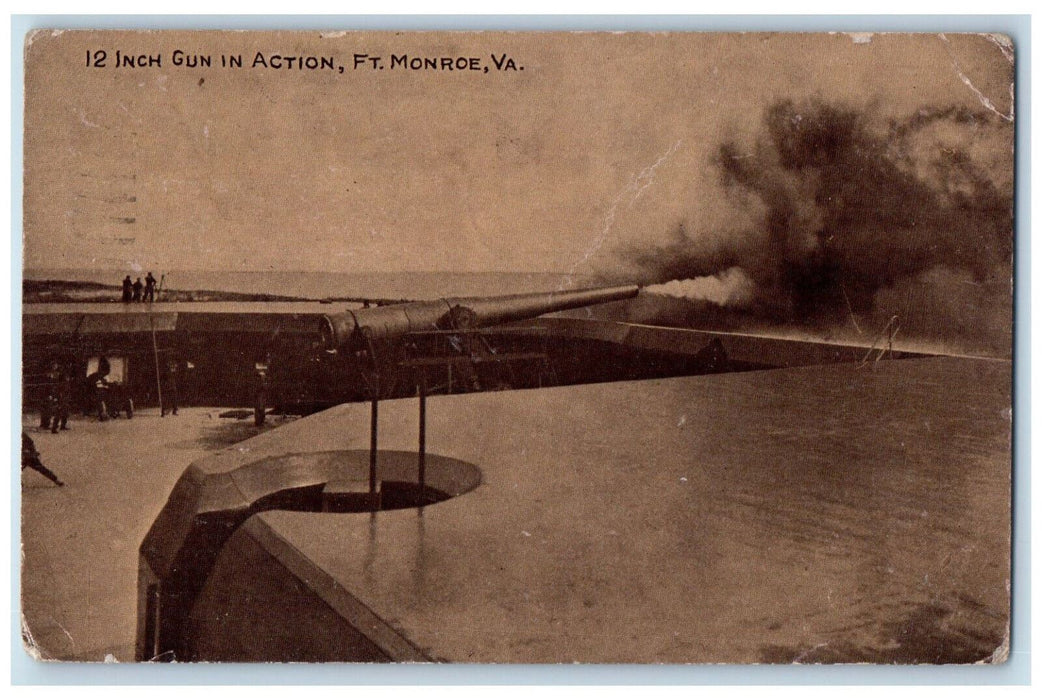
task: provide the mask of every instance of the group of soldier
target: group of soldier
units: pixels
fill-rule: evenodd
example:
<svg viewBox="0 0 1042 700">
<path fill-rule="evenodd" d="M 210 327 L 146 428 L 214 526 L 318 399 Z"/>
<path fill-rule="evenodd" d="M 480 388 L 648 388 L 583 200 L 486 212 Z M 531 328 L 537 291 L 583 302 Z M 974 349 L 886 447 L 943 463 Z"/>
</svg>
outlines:
<svg viewBox="0 0 1042 700">
<path fill-rule="evenodd" d="M 55 363 L 48 374 L 45 395 L 40 410 L 40 428 L 56 434 L 61 430 L 68 430 L 68 421 L 73 401 L 73 373 L 67 368 Z M 87 376 L 86 381 L 92 400 L 92 409 L 96 409 L 99 421 L 119 416 L 121 411 L 125 410 L 128 418 L 132 417 L 132 405 L 123 406 L 121 402 L 113 402 L 110 396 L 111 390 L 120 386 L 109 381 L 110 366 L 106 358 L 101 358 L 98 369 Z"/>
<path fill-rule="evenodd" d="M 94 412 L 100 422 L 125 415 L 128 419 L 133 417 L 133 401 L 121 382 L 110 381 L 111 366 L 107 358 L 101 356 L 96 370 L 86 376 L 85 384 L 90 400 L 90 412 Z M 45 396 L 40 413 L 40 427 L 55 433 L 68 429 L 68 420 L 73 401 L 73 372 L 56 362 L 48 374 Z M 179 362 L 171 358 L 165 363 L 160 378 L 161 398 L 161 416 L 165 416 L 167 412 L 177 415 L 179 399 Z"/>
<path fill-rule="evenodd" d="M 157 282 L 151 272 L 147 272 L 144 284 L 139 276 L 136 281 L 132 282 L 130 275 L 127 275 L 122 282 L 122 300 L 124 303 L 139 302 L 153 302 L 155 297 Z"/>
<path fill-rule="evenodd" d="M 133 400 L 125 393 L 122 383 L 110 381 L 108 377 L 111 371 L 110 365 L 107 359 L 103 357 L 99 360 L 98 368 L 87 376 L 86 383 L 91 399 L 91 408 L 96 414 L 99 421 L 105 421 L 111 418 L 117 418 L 124 413 L 128 419 L 133 417 Z"/>
<path fill-rule="evenodd" d="M 69 429 L 68 422 L 73 403 L 74 387 L 74 374 L 68 366 L 55 362 L 48 373 L 45 396 L 40 408 L 40 428 L 55 434 Z M 85 378 L 91 401 L 91 412 L 95 412 L 99 421 L 106 421 L 124 414 L 129 419 L 133 417 L 133 403 L 121 383 L 109 381 L 111 365 L 103 356 L 99 361 L 97 369 Z M 161 380 L 162 397 L 161 404 L 161 417 L 169 412 L 177 416 L 179 399 L 178 362 L 171 358 L 166 364 Z M 35 470 L 59 486 L 64 486 L 63 482 L 43 464 L 40 454 L 31 438 L 23 430 L 22 442 L 21 467 Z"/>
</svg>

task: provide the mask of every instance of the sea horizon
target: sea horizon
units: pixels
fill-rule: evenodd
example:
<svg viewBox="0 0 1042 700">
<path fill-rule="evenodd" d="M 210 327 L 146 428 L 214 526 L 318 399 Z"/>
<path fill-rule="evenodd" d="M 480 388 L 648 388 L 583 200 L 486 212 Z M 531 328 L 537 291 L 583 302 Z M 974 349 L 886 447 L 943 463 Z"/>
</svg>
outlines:
<svg viewBox="0 0 1042 700">
<path fill-rule="evenodd" d="M 412 271 L 406 272 L 337 272 L 304 270 L 282 271 L 152 270 L 153 275 L 160 279 L 165 289 L 265 294 L 315 299 L 335 297 L 404 298 L 416 299 L 473 295 L 477 296 L 550 291 L 575 288 L 596 283 L 592 277 L 559 272 L 513 272 L 501 271 L 467 272 Z M 98 283 L 118 287 L 126 274 L 143 277 L 147 272 L 115 268 L 24 268 L 23 280 L 45 280 Z"/>
<path fill-rule="evenodd" d="M 457 296 L 489 296 L 567 290 L 608 284 L 591 276 L 546 272 L 413 272 L 221 271 L 153 270 L 165 290 L 226 292 L 287 297 L 308 301 L 339 298 L 344 299 L 426 300 Z M 764 334 L 812 342 L 835 342 L 853 344 L 880 342 L 884 337 L 882 327 L 851 328 L 844 324 L 824 327 L 796 321 L 782 322 L 746 317 L 739 322 L 722 324 L 693 300 L 643 293 L 637 300 L 585 310 L 584 314 L 607 320 L 728 332 Z M 935 330 L 917 333 L 906 326 L 894 345 L 914 352 L 1005 359 L 1011 358 L 1012 339 L 1007 335 L 970 334 Z M 28 268 L 23 271 L 23 280 L 100 283 L 117 289 L 125 275 L 144 276 L 124 269 L 57 268 Z"/>
</svg>

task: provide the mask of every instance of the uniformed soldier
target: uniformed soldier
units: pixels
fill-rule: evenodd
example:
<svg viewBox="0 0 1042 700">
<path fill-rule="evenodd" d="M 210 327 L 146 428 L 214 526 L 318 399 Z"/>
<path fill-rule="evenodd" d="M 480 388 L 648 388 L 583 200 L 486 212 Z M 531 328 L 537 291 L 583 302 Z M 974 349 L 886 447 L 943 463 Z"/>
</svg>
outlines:
<svg viewBox="0 0 1042 700">
<path fill-rule="evenodd" d="M 50 427 L 53 416 L 57 413 L 57 386 L 60 380 L 60 371 L 58 363 L 52 363 L 46 375 L 46 384 L 42 395 L 43 399 L 40 408 L 40 428 L 47 431 Z"/>
<path fill-rule="evenodd" d="M 22 434 L 21 469 L 29 468 L 34 470 L 46 477 L 58 486 L 64 486 L 64 482 L 62 481 L 42 463 L 39 452 L 36 448 L 31 438 L 23 431 Z"/>
<path fill-rule="evenodd" d="M 169 359 L 165 365 L 165 370 L 163 374 L 161 417 L 165 416 L 167 412 L 178 415 L 179 391 L 179 378 L 180 370 L 178 361 L 175 359 Z"/>
<path fill-rule="evenodd" d="M 111 370 L 108 361 L 103 357 L 99 363 L 99 369 L 87 376 L 87 381 L 94 399 L 95 408 L 99 421 L 105 421 L 109 419 L 107 403 L 109 382 L 107 376 Z"/>
<path fill-rule="evenodd" d="M 59 430 L 69 430 L 67 425 L 71 408 L 72 394 L 72 380 L 68 369 L 63 369 L 52 391 L 54 395 L 53 410 L 51 417 L 51 432 L 56 434 Z"/>
</svg>

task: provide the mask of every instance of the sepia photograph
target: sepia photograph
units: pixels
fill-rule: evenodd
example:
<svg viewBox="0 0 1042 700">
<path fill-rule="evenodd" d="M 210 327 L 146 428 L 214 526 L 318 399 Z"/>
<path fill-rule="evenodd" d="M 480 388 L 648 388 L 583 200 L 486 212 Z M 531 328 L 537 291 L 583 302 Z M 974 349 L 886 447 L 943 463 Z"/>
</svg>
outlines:
<svg viewBox="0 0 1042 700">
<path fill-rule="evenodd" d="M 1009 661 L 1011 621 L 1015 95 L 1015 41 L 1000 33 L 65 30 L 31 30 L 24 38 L 21 360 L 20 623 L 24 654 L 38 662 L 327 662 L 489 664 L 985 665 Z"/>
</svg>

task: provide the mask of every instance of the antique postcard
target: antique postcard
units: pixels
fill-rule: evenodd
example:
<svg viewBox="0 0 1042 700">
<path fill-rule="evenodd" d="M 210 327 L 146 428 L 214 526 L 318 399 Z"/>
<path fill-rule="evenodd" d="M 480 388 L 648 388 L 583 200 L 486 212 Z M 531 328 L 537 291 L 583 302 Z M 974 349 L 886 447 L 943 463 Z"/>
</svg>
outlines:
<svg viewBox="0 0 1042 700">
<path fill-rule="evenodd" d="M 742 664 L 1001 664 L 1010 651 L 1015 46 L 1007 35 L 918 33 L 63 31 L 57 27 L 25 36 L 22 360 L 21 620 L 25 652 L 38 661 L 133 661 Z"/>
</svg>

